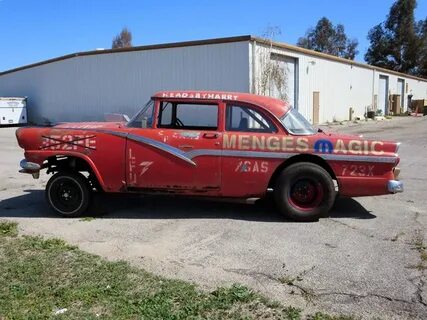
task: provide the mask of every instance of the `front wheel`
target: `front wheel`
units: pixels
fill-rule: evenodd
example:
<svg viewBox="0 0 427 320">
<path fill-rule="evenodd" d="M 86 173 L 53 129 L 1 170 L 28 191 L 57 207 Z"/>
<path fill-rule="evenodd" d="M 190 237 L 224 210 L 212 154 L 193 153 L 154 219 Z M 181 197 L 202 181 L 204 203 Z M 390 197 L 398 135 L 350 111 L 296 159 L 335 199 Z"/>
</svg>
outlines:
<svg viewBox="0 0 427 320">
<path fill-rule="evenodd" d="M 336 195 L 334 184 L 331 177 L 325 169 L 313 163 L 302 162 L 293 164 L 283 170 L 278 179 L 275 188 L 275 202 L 280 212 L 286 216 L 296 221 L 315 221 L 320 217 L 328 213 L 332 206 Z"/>
<path fill-rule="evenodd" d="M 79 173 L 59 172 L 51 177 L 47 184 L 45 192 L 47 201 L 53 210 L 63 216 L 68 217 L 76 217 L 82 215 L 88 207 L 91 195 L 89 185 L 87 179 Z"/>
</svg>

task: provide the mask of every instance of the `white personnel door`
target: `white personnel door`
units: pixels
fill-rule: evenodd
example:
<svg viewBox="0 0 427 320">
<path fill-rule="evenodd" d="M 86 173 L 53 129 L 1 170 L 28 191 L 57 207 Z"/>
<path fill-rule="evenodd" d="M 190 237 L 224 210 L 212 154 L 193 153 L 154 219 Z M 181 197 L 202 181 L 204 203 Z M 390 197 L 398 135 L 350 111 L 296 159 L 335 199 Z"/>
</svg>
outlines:
<svg viewBox="0 0 427 320">
<path fill-rule="evenodd" d="M 388 78 L 389 77 L 380 75 L 379 80 L 378 100 L 378 109 L 382 110 L 382 114 L 385 115 L 389 114 L 388 113 Z"/>
</svg>

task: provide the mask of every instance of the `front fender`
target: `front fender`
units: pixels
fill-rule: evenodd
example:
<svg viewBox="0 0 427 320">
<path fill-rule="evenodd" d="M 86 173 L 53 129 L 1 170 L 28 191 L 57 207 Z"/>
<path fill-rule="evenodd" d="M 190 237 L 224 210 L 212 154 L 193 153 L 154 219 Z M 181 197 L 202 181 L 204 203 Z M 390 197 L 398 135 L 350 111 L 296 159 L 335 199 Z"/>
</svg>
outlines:
<svg viewBox="0 0 427 320">
<path fill-rule="evenodd" d="M 39 150 L 31 150 L 24 153 L 26 161 L 39 165 L 41 169 L 46 168 L 46 163 L 48 159 L 54 157 L 63 156 L 79 158 L 86 162 L 90 167 L 92 171 L 96 176 L 101 187 L 104 191 L 108 191 L 105 189 L 108 189 L 102 176 L 97 167 L 94 163 L 91 158 L 84 154 L 78 152 L 66 151 L 59 153 L 53 151 Z"/>
</svg>

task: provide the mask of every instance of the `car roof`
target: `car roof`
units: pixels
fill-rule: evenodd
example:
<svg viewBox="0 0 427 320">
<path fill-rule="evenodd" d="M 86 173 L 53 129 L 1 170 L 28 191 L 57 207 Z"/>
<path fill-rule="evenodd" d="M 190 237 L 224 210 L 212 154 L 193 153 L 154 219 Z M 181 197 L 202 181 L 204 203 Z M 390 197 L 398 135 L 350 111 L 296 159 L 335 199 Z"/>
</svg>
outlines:
<svg viewBox="0 0 427 320">
<path fill-rule="evenodd" d="M 291 107 L 287 102 L 275 98 L 247 93 L 222 91 L 202 91 L 176 90 L 171 91 L 160 91 L 153 95 L 153 98 L 171 98 L 189 100 L 220 100 L 241 102 L 260 106 L 266 109 L 279 118 L 286 114 Z"/>
</svg>

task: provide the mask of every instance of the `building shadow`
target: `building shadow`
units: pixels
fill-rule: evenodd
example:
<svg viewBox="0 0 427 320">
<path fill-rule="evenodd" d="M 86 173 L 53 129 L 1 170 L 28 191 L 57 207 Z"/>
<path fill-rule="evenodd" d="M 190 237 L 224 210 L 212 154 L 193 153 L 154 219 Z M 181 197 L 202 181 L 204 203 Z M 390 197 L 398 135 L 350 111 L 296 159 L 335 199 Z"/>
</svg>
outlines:
<svg viewBox="0 0 427 320">
<path fill-rule="evenodd" d="M 229 219 L 251 221 L 274 222 L 287 222 L 285 218 L 275 210 L 274 206 L 264 202 L 258 202 L 254 204 L 249 204 L 242 200 L 214 199 L 158 195 L 154 196 L 122 194 L 95 194 L 92 205 L 88 209 L 86 216 L 94 216 L 105 219 Z M 0 201 L 0 217 L 53 218 L 59 217 L 51 210 L 46 202 L 43 190 L 24 190 L 25 194 Z M 368 211 L 358 202 L 351 198 L 338 198 L 328 217 L 337 218 L 374 219 L 375 215 Z"/>
</svg>

